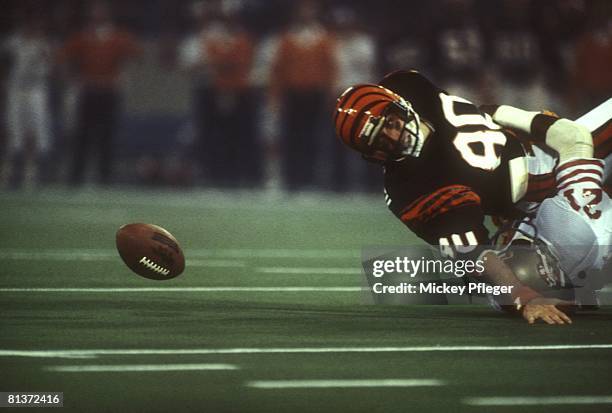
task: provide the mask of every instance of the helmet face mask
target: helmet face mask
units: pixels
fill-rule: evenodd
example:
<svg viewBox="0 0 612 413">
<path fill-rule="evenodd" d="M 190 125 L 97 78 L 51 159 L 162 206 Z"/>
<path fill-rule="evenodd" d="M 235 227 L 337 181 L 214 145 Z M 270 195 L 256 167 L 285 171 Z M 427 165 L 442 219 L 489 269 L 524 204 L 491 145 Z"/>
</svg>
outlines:
<svg viewBox="0 0 612 413">
<path fill-rule="evenodd" d="M 363 128 L 360 134 L 360 139 L 365 143 L 368 150 L 364 155 L 381 161 L 399 161 L 404 159 L 408 156 L 419 157 L 423 146 L 424 140 L 418 115 L 407 105 L 391 102 L 383 112 L 381 116 L 370 116 Z"/>
<path fill-rule="evenodd" d="M 335 119 L 337 134 L 344 143 L 361 153 L 365 159 L 377 162 L 400 161 L 409 156 L 416 157 L 420 156 L 425 139 L 424 131 L 419 117 L 410 104 L 398 95 L 382 86 L 365 84 L 352 87 L 346 90 L 337 101 Z"/>
</svg>

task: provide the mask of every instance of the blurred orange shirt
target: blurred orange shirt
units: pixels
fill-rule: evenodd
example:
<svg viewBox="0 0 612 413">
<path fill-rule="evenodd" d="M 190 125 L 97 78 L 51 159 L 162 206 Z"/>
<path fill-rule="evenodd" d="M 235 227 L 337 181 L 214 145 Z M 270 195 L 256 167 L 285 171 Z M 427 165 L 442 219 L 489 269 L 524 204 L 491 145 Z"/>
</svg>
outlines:
<svg viewBox="0 0 612 413">
<path fill-rule="evenodd" d="M 141 53 L 140 47 L 130 34 L 119 30 L 112 29 L 106 33 L 99 35 L 93 30 L 84 31 L 69 38 L 59 55 L 60 62 L 68 62 L 75 65 L 81 81 L 88 86 L 107 88 L 116 88 L 122 69 L 127 61 Z"/>
<path fill-rule="evenodd" d="M 250 83 L 250 75 L 253 63 L 254 45 L 250 37 L 245 33 L 237 33 L 212 38 L 207 40 L 204 45 L 206 54 L 210 68 L 211 76 L 214 87 L 222 90 L 233 91 L 244 89 L 249 87 Z"/>
<path fill-rule="evenodd" d="M 336 75 L 336 66 L 334 49 L 335 45 L 332 37 L 322 30 L 313 29 L 310 33 L 288 32 L 281 37 L 278 52 L 273 67 L 273 74 L 272 81 L 277 92 L 284 89 L 296 89 L 300 90 L 311 89 L 327 89 L 332 86 Z"/>
</svg>

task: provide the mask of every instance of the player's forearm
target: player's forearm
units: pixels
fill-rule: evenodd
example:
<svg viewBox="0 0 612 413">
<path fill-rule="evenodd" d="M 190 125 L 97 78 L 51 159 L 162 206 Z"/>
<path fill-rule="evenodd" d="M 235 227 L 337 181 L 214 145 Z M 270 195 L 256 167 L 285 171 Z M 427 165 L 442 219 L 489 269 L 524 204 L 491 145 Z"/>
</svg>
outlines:
<svg viewBox="0 0 612 413">
<path fill-rule="evenodd" d="M 551 148 L 558 151 L 561 163 L 574 158 L 592 158 L 593 154 L 593 144 L 590 132 L 584 127 L 568 119 L 561 119 L 555 116 L 540 112 L 525 111 L 511 106 L 501 105 L 494 111 L 493 116 L 494 121 L 503 126 L 520 130 L 529 134 L 534 141 L 544 143 Z"/>
<path fill-rule="evenodd" d="M 546 144 L 554 148 L 550 143 L 551 138 L 547 136 L 550 127 L 560 119 L 556 116 L 541 112 L 524 110 L 514 107 L 506 105 L 501 105 L 494 108 L 491 112 L 494 121 L 499 124 L 505 127 L 521 131 L 529 134 L 531 139 L 536 142 Z"/>
<path fill-rule="evenodd" d="M 484 253 L 483 259 L 485 263 L 484 267 L 485 267 L 484 275 L 487 281 L 494 285 L 507 286 L 512 286 L 512 298 L 517 305 L 523 305 L 535 298 L 540 296 L 537 292 L 530 288 L 523 285 L 510 268 L 493 252 Z"/>
<path fill-rule="evenodd" d="M 534 111 L 528 111 L 507 105 L 483 105 L 480 109 L 491 115 L 494 121 L 498 124 L 505 127 L 524 132 L 530 135 L 531 139 L 536 142 L 546 144 L 546 130 L 559 118 L 542 112 Z"/>
<path fill-rule="evenodd" d="M 492 115 L 493 120 L 503 126 L 519 130 L 527 133 L 531 133 L 531 126 L 534 119 L 541 112 L 527 111 L 506 105 L 499 105 Z"/>
</svg>

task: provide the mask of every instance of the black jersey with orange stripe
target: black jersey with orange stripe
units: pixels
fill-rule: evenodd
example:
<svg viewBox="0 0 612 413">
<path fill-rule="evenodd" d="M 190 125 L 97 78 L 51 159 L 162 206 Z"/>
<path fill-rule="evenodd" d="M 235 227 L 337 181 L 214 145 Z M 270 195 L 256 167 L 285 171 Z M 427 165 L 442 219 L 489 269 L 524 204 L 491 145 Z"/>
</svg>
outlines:
<svg viewBox="0 0 612 413">
<path fill-rule="evenodd" d="M 471 102 L 449 94 L 435 85 L 416 71 L 398 71 L 387 76 L 379 83 L 398 94 L 411 103 L 418 114 L 433 126 L 434 130 L 425 143 L 420 158 L 409 157 L 399 162 L 386 162 L 385 167 L 385 188 L 388 206 L 394 214 L 421 238 L 433 245 L 446 244 L 487 244 L 488 232 L 484 224 L 485 215 L 519 216 L 521 213 L 512 202 L 508 161 L 525 155 L 525 148 L 513 133 L 495 124 L 489 115 L 483 113 Z"/>
</svg>

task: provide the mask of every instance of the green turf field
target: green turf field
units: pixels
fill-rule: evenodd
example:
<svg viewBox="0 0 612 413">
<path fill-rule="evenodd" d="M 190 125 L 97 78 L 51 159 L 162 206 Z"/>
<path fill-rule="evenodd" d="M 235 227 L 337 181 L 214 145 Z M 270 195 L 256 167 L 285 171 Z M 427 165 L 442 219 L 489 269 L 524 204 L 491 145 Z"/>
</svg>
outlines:
<svg viewBox="0 0 612 413">
<path fill-rule="evenodd" d="M 612 407 L 612 308 L 576 315 L 572 326 L 527 325 L 523 320 L 506 317 L 483 306 L 368 306 L 361 290 L 360 255 L 363 245 L 398 245 L 417 242 L 386 209 L 383 198 L 312 196 L 285 197 L 260 194 L 221 194 L 209 192 L 154 192 L 130 191 L 71 192 L 56 190 L 38 194 L 0 193 L 0 391 L 63 391 L 65 408 L 73 411 L 144 412 L 191 411 L 218 412 L 331 411 L 404 412 L 505 412 L 517 407 L 524 411 L 609 411 Z M 188 267 L 182 276 L 164 283 L 136 277 L 123 265 L 113 248 L 116 229 L 127 222 L 152 222 L 168 228 L 183 243 Z"/>
</svg>

